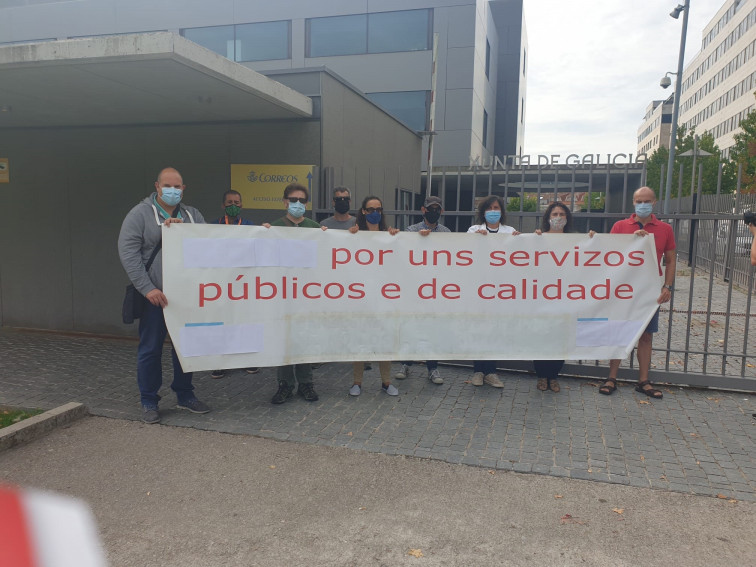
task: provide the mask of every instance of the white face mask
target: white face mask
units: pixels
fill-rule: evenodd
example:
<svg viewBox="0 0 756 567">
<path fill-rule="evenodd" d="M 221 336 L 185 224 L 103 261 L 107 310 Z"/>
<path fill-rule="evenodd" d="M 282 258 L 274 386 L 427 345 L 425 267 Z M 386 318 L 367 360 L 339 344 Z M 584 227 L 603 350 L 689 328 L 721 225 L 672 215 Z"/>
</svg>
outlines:
<svg viewBox="0 0 756 567">
<path fill-rule="evenodd" d="M 566 225 L 567 221 L 565 217 L 550 217 L 549 221 L 551 228 L 555 230 L 559 230 L 563 229 Z"/>
</svg>

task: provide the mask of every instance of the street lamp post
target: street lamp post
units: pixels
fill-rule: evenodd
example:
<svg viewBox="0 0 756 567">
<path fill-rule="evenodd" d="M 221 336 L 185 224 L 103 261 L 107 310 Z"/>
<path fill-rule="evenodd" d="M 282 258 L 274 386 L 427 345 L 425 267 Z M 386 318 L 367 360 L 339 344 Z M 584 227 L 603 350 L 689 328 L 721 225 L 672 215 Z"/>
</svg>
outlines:
<svg viewBox="0 0 756 567">
<path fill-rule="evenodd" d="M 671 185 L 674 168 L 675 149 L 677 133 L 677 128 L 681 91 L 681 87 L 683 68 L 690 0 L 685 0 L 683 5 L 678 4 L 669 15 L 677 19 L 681 11 L 684 12 L 682 28 L 674 97 L 673 112 L 670 140 L 669 157 L 665 190 L 664 213 L 668 215 L 671 196 Z"/>
</svg>

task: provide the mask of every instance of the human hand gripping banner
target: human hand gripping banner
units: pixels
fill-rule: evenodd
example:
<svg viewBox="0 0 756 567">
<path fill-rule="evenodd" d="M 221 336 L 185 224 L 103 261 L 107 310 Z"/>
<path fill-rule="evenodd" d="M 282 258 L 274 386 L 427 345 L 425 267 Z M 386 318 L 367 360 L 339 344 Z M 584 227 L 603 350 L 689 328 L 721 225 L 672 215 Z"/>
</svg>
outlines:
<svg viewBox="0 0 756 567">
<path fill-rule="evenodd" d="M 653 236 L 560 234 L 522 235 L 435 233 L 425 236 L 414 233 L 328 231 L 273 227 L 176 224 L 163 230 L 164 291 L 168 300 L 165 315 L 167 326 L 185 371 L 267 366 L 332 361 L 411 360 L 463 360 L 600 359 L 623 358 L 629 354 L 656 310 L 661 286 Z"/>
</svg>

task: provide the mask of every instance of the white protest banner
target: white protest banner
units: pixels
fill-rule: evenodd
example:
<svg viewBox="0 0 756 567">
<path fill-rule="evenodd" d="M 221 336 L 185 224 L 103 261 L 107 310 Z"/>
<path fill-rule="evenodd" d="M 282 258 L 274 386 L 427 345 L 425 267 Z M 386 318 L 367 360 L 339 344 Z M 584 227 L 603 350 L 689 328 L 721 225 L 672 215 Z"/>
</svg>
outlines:
<svg viewBox="0 0 756 567">
<path fill-rule="evenodd" d="M 626 357 L 655 312 L 661 284 L 652 236 L 567 234 L 519 235 L 436 233 L 423 237 L 417 233 L 357 232 L 276 227 L 196 225 L 187 223 L 163 229 L 164 292 L 169 300 L 164 317 L 184 370 L 190 371 L 332 361 L 411 360 L 454 360 L 605 359 Z"/>
</svg>

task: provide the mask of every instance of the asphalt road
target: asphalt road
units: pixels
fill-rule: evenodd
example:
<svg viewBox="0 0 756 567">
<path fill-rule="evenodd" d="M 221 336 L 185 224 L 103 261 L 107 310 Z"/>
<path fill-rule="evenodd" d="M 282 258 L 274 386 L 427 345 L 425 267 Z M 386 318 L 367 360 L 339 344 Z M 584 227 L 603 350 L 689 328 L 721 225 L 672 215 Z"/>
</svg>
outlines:
<svg viewBox="0 0 756 567">
<path fill-rule="evenodd" d="M 149 426 L 137 422 L 89 417 L 34 442 L 0 453 L 0 479 L 19 485 L 47 489 L 85 499 L 93 509 L 111 566 L 285 566 L 468 565 L 483 566 L 522 565 L 671 566 L 756 565 L 756 504 L 595 482 L 499 471 L 435 461 L 166 426 Z"/>
</svg>

